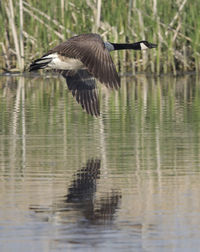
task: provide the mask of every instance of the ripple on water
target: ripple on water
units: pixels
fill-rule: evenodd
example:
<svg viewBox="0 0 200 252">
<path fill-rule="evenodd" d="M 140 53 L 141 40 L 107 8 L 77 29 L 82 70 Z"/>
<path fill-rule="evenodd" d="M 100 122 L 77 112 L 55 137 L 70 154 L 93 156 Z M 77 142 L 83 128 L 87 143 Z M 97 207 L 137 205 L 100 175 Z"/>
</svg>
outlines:
<svg viewBox="0 0 200 252">
<path fill-rule="evenodd" d="M 200 193 L 200 134 L 199 119 L 200 82 L 194 81 L 194 77 L 171 79 L 167 77 L 155 79 L 137 76 L 133 79 L 123 79 L 121 91 L 106 93 L 101 89 L 101 118 L 93 118 L 84 113 L 57 78 L 32 80 L 16 77 L 9 80 L 5 78 L 1 80 L 5 85 L 0 85 L 0 203 L 0 243 L 4 251 L 28 251 L 57 250 L 106 251 L 151 251 L 192 250 L 197 251 L 199 247 L 200 205 L 199 197 Z"/>
</svg>

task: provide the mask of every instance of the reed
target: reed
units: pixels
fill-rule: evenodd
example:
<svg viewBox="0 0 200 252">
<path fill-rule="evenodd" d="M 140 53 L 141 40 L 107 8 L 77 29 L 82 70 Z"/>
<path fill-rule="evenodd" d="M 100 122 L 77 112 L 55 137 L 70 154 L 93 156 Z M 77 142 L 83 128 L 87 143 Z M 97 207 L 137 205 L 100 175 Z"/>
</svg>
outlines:
<svg viewBox="0 0 200 252">
<path fill-rule="evenodd" d="M 0 59 L 1 69 L 11 70 L 16 68 L 21 71 L 29 65 L 30 61 L 58 43 L 76 34 L 87 33 L 92 31 L 101 34 L 104 39 L 116 42 L 130 42 L 145 39 L 159 44 L 157 50 L 152 50 L 145 53 L 128 51 L 122 51 L 114 54 L 114 60 L 120 71 L 134 73 L 143 71 L 154 74 L 169 73 L 177 74 L 181 72 L 194 71 L 198 72 L 200 69 L 200 48 L 199 44 L 200 34 L 200 22 L 199 17 L 200 5 L 194 4 L 192 0 L 176 1 L 168 0 L 170 1 L 154 0 L 150 1 L 132 0 L 114 0 L 110 1 L 92 0 L 75 1 L 58 0 L 52 1 L 48 0 L 40 1 L 36 0 L 26 1 L 21 0 L 15 1 L 10 0 L 8 1 L 3 1 L 0 6 L 0 21 L 3 26 L 0 30 L 1 42 L 0 53 L 1 57 Z"/>
<path fill-rule="evenodd" d="M 19 28 L 19 37 L 20 43 L 19 41 L 20 47 L 20 56 L 21 62 L 20 69 L 24 69 L 24 41 L 23 36 L 24 38 L 23 33 L 23 0 L 19 0 L 19 14 L 20 18 L 19 16 L 20 21 Z"/>
<path fill-rule="evenodd" d="M 20 52 L 19 42 L 17 34 L 17 29 L 15 24 L 14 15 L 14 9 L 12 0 L 9 0 L 9 1 L 8 5 L 5 5 L 6 13 L 8 18 L 8 22 L 10 27 L 13 40 L 13 41 L 15 52 L 16 57 L 19 68 L 23 67 L 22 66 L 22 64 Z"/>
</svg>

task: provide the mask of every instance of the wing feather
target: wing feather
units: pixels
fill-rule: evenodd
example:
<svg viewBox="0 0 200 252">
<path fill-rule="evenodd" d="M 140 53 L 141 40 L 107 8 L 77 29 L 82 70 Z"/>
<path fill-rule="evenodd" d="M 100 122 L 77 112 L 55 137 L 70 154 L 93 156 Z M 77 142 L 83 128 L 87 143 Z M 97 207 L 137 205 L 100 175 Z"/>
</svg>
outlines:
<svg viewBox="0 0 200 252">
<path fill-rule="evenodd" d="M 93 75 L 96 78 L 102 83 L 104 83 L 107 87 L 112 88 L 118 89 L 120 86 L 120 80 L 114 64 L 111 56 L 109 52 L 105 47 L 104 42 L 98 34 L 83 34 L 78 36 L 73 37 L 57 46 L 48 52 L 47 55 L 51 53 L 55 53 L 56 52 L 64 56 L 80 60 L 86 67 L 89 73 Z"/>
<path fill-rule="evenodd" d="M 96 86 L 95 80 L 93 76 L 86 70 L 70 71 L 65 70 L 67 71 L 62 71 L 62 74 L 66 81 L 68 86 L 68 88 L 71 92 L 73 96 L 76 100 L 88 114 L 98 117 L 100 115 L 100 111 L 99 102 Z"/>
</svg>

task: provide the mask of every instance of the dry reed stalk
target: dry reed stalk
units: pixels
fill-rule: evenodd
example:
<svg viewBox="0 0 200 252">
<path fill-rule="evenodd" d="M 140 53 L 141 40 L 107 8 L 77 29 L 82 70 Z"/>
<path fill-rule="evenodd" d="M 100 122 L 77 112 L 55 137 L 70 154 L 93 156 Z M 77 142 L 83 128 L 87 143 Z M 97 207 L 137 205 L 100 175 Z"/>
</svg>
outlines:
<svg viewBox="0 0 200 252">
<path fill-rule="evenodd" d="M 187 1 L 188 0 L 183 0 L 182 4 L 180 5 L 178 10 L 176 14 L 169 25 L 168 28 L 171 28 L 174 24 L 175 22 L 178 18 L 180 14 L 180 13 L 183 9 Z M 166 37 L 167 36 L 169 31 L 167 30 L 165 33 Z"/>
<path fill-rule="evenodd" d="M 35 45 L 35 44 L 37 41 L 37 39 L 32 36 L 25 31 L 23 31 L 23 36 L 27 39 L 25 40 L 30 40 L 31 44 L 34 45 Z"/>
<path fill-rule="evenodd" d="M 97 11 L 96 0 L 93 1 L 95 2 L 91 2 L 91 0 L 86 0 L 87 5 L 90 7 L 93 12 L 93 21 L 92 32 L 95 32 L 96 33 L 98 29 L 97 24 L 97 17 L 98 19 L 97 15 L 98 17 L 97 13 L 98 9 Z M 96 23 L 95 21 L 96 19 Z M 100 23 L 100 20 L 99 21 Z"/>
<path fill-rule="evenodd" d="M 183 70 L 186 71 L 187 71 L 187 55 L 186 50 L 187 52 L 186 47 L 184 44 L 183 49 Z"/>
<path fill-rule="evenodd" d="M 157 0 L 153 0 L 153 15 L 155 19 L 157 16 Z"/>
<path fill-rule="evenodd" d="M 145 32 L 144 23 L 141 11 L 139 10 L 136 12 L 138 13 L 138 17 L 140 29 L 140 34 L 142 39 L 144 40 L 145 38 Z M 143 71 L 145 70 L 147 62 L 147 53 L 144 51 L 142 51 L 142 56 L 143 62 L 142 67 L 141 65 Z"/>
<path fill-rule="evenodd" d="M 172 66 L 173 74 L 174 75 L 176 76 L 177 74 L 176 67 L 173 55 L 175 55 L 175 53 L 172 49 L 171 52 L 170 58 L 172 60 L 170 62 Z"/>
<path fill-rule="evenodd" d="M 157 28 L 157 33 L 159 38 L 160 37 L 162 38 L 161 32 L 160 30 L 160 26 L 158 22 L 159 22 L 159 17 L 157 13 L 157 0 L 153 0 L 153 16 L 155 20 Z M 158 75 L 160 72 L 160 66 L 159 68 L 160 63 L 160 59 L 159 55 L 160 57 L 159 51 L 160 53 L 160 46 L 158 46 L 157 51 L 157 53 L 155 57 L 156 59 L 156 71 Z M 155 73 L 155 64 L 154 66 L 153 61 L 151 61 L 151 65 L 150 63 L 152 73 Z"/>
<path fill-rule="evenodd" d="M 18 40 L 17 31 L 15 26 L 14 15 L 13 4 L 12 0 L 9 0 L 9 8 L 6 4 L 5 7 L 5 8 L 9 22 L 11 29 L 14 42 L 15 48 L 15 54 L 17 58 L 18 65 L 20 69 L 21 70 L 22 70 L 22 66 L 20 52 L 19 44 Z"/>
<path fill-rule="evenodd" d="M 65 1 L 63 0 L 61 0 L 61 20 L 63 25 L 64 23 L 64 19 L 65 5 Z"/>
<path fill-rule="evenodd" d="M 92 28 L 92 32 L 93 32 L 97 33 L 100 27 L 101 27 L 102 30 L 106 31 L 105 26 L 107 26 L 112 27 L 106 22 L 102 22 L 101 19 L 101 15 L 102 1 L 100 0 L 94 0 L 94 2 L 91 2 L 91 0 L 86 0 L 86 2 L 89 7 L 93 12 L 93 16 L 94 24 Z M 104 33 L 104 36 L 106 33 L 108 32 Z"/>
<path fill-rule="evenodd" d="M 181 28 L 181 22 L 179 22 L 173 36 L 172 40 L 174 43 L 177 38 L 178 34 L 178 33 Z"/>
<path fill-rule="evenodd" d="M 23 10 L 26 12 L 35 19 L 45 26 L 45 27 L 56 35 L 57 35 L 57 37 L 63 40 L 64 40 L 64 35 L 60 33 L 57 31 L 56 31 L 51 27 L 44 22 L 44 21 L 34 14 L 33 13 L 33 12 L 29 10 L 25 7 L 23 7 Z"/>
<path fill-rule="evenodd" d="M 39 10 L 26 2 L 23 1 L 23 5 L 31 9 L 31 10 L 33 14 L 33 10 L 34 11 L 39 14 L 43 17 L 47 19 L 47 20 L 52 22 L 53 24 L 57 26 L 57 28 L 61 29 L 63 31 L 67 31 L 65 32 L 71 34 L 69 35 L 74 35 L 74 33 L 70 30 L 66 28 L 57 21 L 58 20 L 53 19 L 48 15 L 40 10 Z"/>
<path fill-rule="evenodd" d="M 164 41 L 161 31 L 160 22 L 160 18 L 158 17 L 156 18 L 157 26 L 157 32 L 159 40 L 158 48 L 157 49 L 157 54 L 155 51 L 156 55 L 156 71 L 157 75 L 160 74 L 160 68 L 161 66 L 160 61 L 161 49 L 161 45 Z"/>
<path fill-rule="evenodd" d="M 131 25 L 131 16 L 133 5 L 133 0 L 129 0 L 129 4 L 128 15 L 128 27 L 132 26 Z"/>
<path fill-rule="evenodd" d="M 20 48 L 21 64 L 21 68 L 23 71 L 24 67 L 24 46 L 23 31 L 23 1 L 21 0 L 19 0 L 19 6 L 20 22 L 20 29 L 19 27 L 20 31 L 19 37 L 20 43 Z"/>
<path fill-rule="evenodd" d="M 160 26 L 164 27 L 164 30 L 168 30 L 167 29 L 170 31 L 171 31 L 175 32 L 176 30 L 174 28 L 170 27 L 162 22 L 161 22 L 159 18 L 159 21 L 158 21 L 160 25 Z M 179 36 L 190 42 L 192 42 L 192 39 L 189 37 L 180 32 L 178 32 L 178 36 Z M 147 14 L 142 11 L 141 11 L 143 16 L 145 16 L 151 19 L 155 18 Z M 136 10 L 138 10 L 137 7 Z"/>
<path fill-rule="evenodd" d="M 7 51 L 6 50 L 5 46 L 3 42 L 0 42 L 0 46 L 1 45 L 4 57 L 6 66 L 6 69 L 9 70 L 11 68 L 9 60 Z"/>
<path fill-rule="evenodd" d="M 183 66 L 185 64 L 189 70 L 190 68 L 190 64 L 192 64 L 192 62 L 189 62 L 189 64 L 185 62 L 184 55 L 184 51 L 183 54 L 179 51 L 178 50 L 174 50 L 174 55 L 177 60 L 183 63 Z"/>
<path fill-rule="evenodd" d="M 101 0 L 98 0 L 97 3 L 97 8 L 96 23 L 96 30 L 98 31 L 100 25 L 101 11 L 101 4 L 102 4 Z"/>
</svg>

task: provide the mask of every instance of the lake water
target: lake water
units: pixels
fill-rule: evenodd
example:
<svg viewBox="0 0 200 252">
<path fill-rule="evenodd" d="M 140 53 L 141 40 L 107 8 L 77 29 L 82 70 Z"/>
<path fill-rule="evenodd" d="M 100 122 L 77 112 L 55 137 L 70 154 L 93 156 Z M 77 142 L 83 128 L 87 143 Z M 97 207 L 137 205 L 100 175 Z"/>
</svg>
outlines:
<svg viewBox="0 0 200 252">
<path fill-rule="evenodd" d="M 63 80 L 57 77 L 0 77 L 0 251 L 105 251 L 200 251 L 200 82 L 198 76 L 190 75 L 175 78 L 168 76 L 154 78 L 143 75 L 132 77 L 123 77 L 121 90 L 113 92 L 100 88 L 101 106 L 101 117 L 94 118 L 86 114 L 71 96 Z"/>
</svg>

